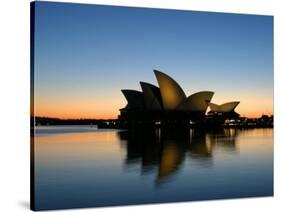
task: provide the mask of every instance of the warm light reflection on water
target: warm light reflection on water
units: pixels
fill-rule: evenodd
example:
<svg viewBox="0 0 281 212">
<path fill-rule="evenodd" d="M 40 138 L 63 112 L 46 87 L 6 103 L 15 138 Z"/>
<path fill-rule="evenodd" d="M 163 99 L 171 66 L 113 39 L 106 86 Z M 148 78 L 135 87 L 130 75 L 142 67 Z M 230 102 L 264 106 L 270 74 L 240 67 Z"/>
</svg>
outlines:
<svg viewBox="0 0 281 212">
<path fill-rule="evenodd" d="M 34 138 L 35 160 L 35 192 L 36 208 L 43 209 L 81 207 L 149 203 L 161 202 L 197 200 L 261 196 L 269 196 L 273 194 L 273 129 L 251 129 L 247 130 L 225 129 L 213 131 L 191 130 L 179 130 L 167 132 L 163 130 L 137 131 L 99 130 L 93 127 L 83 126 L 77 126 L 70 129 L 66 127 L 43 127 L 37 128 L 37 133 Z"/>
</svg>

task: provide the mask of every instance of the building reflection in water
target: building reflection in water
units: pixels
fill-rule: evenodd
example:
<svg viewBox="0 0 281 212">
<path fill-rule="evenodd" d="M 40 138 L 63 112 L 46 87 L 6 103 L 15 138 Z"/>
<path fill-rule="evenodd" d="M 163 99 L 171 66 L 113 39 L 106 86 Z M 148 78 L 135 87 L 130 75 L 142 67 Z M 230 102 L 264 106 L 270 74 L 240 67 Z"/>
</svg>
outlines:
<svg viewBox="0 0 281 212">
<path fill-rule="evenodd" d="M 204 167 L 208 167 L 212 166 L 212 156 L 216 147 L 222 148 L 226 151 L 230 151 L 235 152 L 236 150 L 235 142 L 239 131 L 236 129 L 220 129 L 209 131 L 197 129 L 173 130 L 166 131 L 166 130 L 157 129 L 155 130 L 131 130 L 118 132 L 123 147 L 125 146 L 127 154 L 125 161 L 125 165 L 128 166 L 135 164 L 140 164 L 141 168 L 142 174 L 153 172 L 156 172 L 156 182 L 160 183 L 168 180 L 180 170 L 184 163 L 185 159 L 192 160 L 199 166 Z"/>
</svg>

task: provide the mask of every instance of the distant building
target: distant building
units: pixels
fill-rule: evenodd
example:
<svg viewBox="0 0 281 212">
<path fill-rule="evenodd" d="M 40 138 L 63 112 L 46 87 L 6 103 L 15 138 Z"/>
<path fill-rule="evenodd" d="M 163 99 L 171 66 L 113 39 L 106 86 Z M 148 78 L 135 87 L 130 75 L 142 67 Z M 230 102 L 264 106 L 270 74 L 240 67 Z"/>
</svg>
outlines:
<svg viewBox="0 0 281 212">
<path fill-rule="evenodd" d="M 120 110 L 119 120 L 121 125 L 125 127 L 161 124 L 182 124 L 203 123 L 207 121 L 206 111 L 210 106 L 210 111 L 207 115 L 212 118 L 218 117 L 222 118 L 227 117 L 240 117 L 234 110 L 239 103 L 238 101 L 226 103 L 222 105 L 218 105 L 210 102 L 215 92 L 209 91 L 201 91 L 193 94 L 187 97 L 186 96 L 183 90 L 176 81 L 166 74 L 160 71 L 154 70 L 155 75 L 158 81 L 159 87 L 145 82 L 140 82 L 140 84 L 142 91 L 130 90 L 127 89 L 121 90 L 127 101 L 127 105 Z"/>
</svg>

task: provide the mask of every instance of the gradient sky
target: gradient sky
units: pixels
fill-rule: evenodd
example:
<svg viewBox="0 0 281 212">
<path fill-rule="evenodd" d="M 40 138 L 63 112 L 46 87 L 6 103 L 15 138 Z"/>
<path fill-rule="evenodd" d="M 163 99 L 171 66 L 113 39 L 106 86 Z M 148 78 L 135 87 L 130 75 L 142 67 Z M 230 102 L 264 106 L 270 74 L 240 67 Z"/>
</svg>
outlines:
<svg viewBox="0 0 281 212">
<path fill-rule="evenodd" d="M 152 69 L 157 69 L 166 73 L 176 80 L 185 91 L 187 96 L 195 92 L 208 90 L 216 92 L 211 102 L 220 104 L 229 101 L 242 101 L 235 110 L 243 116 L 258 117 L 262 114 L 273 114 L 273 16 L 265 16 L 247 15 L 152 9 L 103 6 L 80 4 L 52 3 L 47 2 L 36 2 L 35 27 L 35 115 L 63 118 L 117 118 L 120 109 L 126 105 L 126 101 L 120 90 L 125 88 L 140 90 L 139 80 L 158 85 Z"/>
</svg>

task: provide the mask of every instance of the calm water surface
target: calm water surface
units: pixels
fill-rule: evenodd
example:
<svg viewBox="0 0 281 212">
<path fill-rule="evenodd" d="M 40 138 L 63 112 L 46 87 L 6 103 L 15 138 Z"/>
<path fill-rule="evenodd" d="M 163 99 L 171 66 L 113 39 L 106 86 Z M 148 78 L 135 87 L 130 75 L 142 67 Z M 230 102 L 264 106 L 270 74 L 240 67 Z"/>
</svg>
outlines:
<svg viewBox="0 0 281 212">
<path fill-rule="evenodd" d="M 60 126 L 56 127 L 37 127 L 34 139 L 35 159 L 35 209 L 53 209 L 87 207 L 153 203 L 216 199 L 227 198 L 273 196 L 273 129 L 251 129 L 247 130 L 225 129 L 214 131 L 190 130 L 179 130 L 165 133 L 163 130 L 141 131 L 99 130 L 92 126 Z"/>
</svg>

